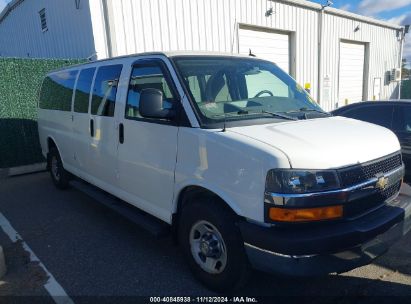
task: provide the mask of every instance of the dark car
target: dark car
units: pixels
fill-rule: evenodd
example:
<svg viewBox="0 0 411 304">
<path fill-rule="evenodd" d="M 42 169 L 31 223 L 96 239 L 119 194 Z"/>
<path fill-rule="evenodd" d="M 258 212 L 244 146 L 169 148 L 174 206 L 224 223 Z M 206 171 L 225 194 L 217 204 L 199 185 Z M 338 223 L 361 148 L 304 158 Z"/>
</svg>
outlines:
<svg viewBox="0 0 411 304">
<path fill-rule="evenodd" d="M 362 102 L 348 105 L 337 109 L 331 112 L 333 116 L 342 116 L 369 122 L 383 126 L 392 130 L 398 136 L 402 149 L 403 159 L 406 169 L 406 176 L 408 181 L 411 180 L 411 100 L 404 100 L 402 101 L 376 101 Z"/>
</svg>

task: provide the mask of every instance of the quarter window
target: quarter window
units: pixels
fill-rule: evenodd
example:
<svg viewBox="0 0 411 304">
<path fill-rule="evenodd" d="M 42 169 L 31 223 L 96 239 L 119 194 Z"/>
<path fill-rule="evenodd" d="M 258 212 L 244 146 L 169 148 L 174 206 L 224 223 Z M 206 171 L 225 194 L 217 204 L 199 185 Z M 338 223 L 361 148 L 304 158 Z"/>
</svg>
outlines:
<svg viewBox="0 0 411 304">
<path fill-rule="evenodd" d="M 98 69 L 97 74 L 95 80 L 93 91 L 91 109 L 91 114 L 100 116 L 104 116 L 113 117 L 114 115 L 116 98 L 118 83 L 121 73 L 122 65 L 112 65 L 108 66 L 103 66 Z"/>
<path fill-rule="evenodd" d="M 74 112 L 81 113 L 87 113 L 88 111 L 89 99 L 92 83 L 93 78 L 96 68 L 89 68 L 81 71 L 79 76 L 77 82 L 75 93 L 74 106 Z"/>
<path fill-rule="evenodd" d="M 45 109 L 57 110 L 66 111 L 71 111 L 71 105 L 73 93 L 73 90 L 78 71 L 63 71 L 61 72 L 55 73 L 46 77 L 43 83 L 41 91 L 40 98 L 39 107 Z"/>
<path fill-rule="evenodd" d="M 139 112 L 140 92 L 144 89 L 153 88 L 162 91 L 164 100 L 164 106 L 171 108 L 173 100 L 174 100 L 169 84 L 161 67 L 158 62 L 147 63 L 133 67 L 129 85 L 125 117 L 130 118 L 141 118 Z"/>
</svg>

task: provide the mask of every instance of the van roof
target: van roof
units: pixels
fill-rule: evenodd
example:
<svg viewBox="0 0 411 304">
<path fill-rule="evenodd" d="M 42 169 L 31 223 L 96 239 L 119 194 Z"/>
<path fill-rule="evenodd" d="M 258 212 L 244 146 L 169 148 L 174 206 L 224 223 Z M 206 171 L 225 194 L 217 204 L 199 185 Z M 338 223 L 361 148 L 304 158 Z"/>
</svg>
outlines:
<svg viewBox="0 0 411 304">
<path fill-rule="evenodd" d="M 219 52 L 205 51 L 170 51 L 168 52 L 148 52 L 138 53 L 120 56 L 103 59 L 86 62 L 68 66 L 53 70 L 48 73 L 49 74 L 80 66 L 91 64 L 104 62 L 108 62 L 114 60 L 125 58 L 136 57 L 151 55 L 161 55 L 170 58 L 178 56 L 217 56 L 247 58 L 255 58 L 248 55 Z"/>
</svg>

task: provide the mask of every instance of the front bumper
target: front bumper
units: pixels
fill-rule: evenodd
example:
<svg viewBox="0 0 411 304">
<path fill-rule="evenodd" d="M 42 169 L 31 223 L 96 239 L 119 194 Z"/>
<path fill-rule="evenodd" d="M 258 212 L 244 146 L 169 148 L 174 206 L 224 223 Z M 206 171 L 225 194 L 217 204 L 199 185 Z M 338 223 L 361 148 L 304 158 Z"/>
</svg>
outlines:
<svg viewBox="0 0 411 304">
<path fill-rule="evenodd" d="M 368 264 L 374 259 L 384 253 L 397 241 L 411 229 L 411 186 L 404 185 L 399 196 L 388 204 L 363 217 L 348 221 L 332 223 L 325 223 L 316 226 L 302 225 L 291 227 L 264 227 L 248 222 L 240 222 L 239 226 L 244 240 L 246 252 L 253 267 L 263 271 L 296 276 L 307 276 L 346 272 L 352 269 Z"/>
</svg>

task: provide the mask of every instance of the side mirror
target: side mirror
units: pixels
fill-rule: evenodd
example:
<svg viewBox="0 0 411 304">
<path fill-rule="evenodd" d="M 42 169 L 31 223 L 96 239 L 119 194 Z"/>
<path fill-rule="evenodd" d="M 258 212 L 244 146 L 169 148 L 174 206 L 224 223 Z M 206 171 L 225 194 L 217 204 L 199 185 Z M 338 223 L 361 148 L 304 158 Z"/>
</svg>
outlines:
<svg viewBox="0 0 411 304">
<path fill-rule="evenodd" d="M 174 118 L 176 114 L 174 109 L 168 109 L 164 108 L 164 103 L 163 94 L 160 90 L 152 88 L 146 88 L 148 89 L 143 89 L 140 93 L 139 112 L 141 116 L 145 118 L 164 119 L 170 119 Z"/>
</svg>

